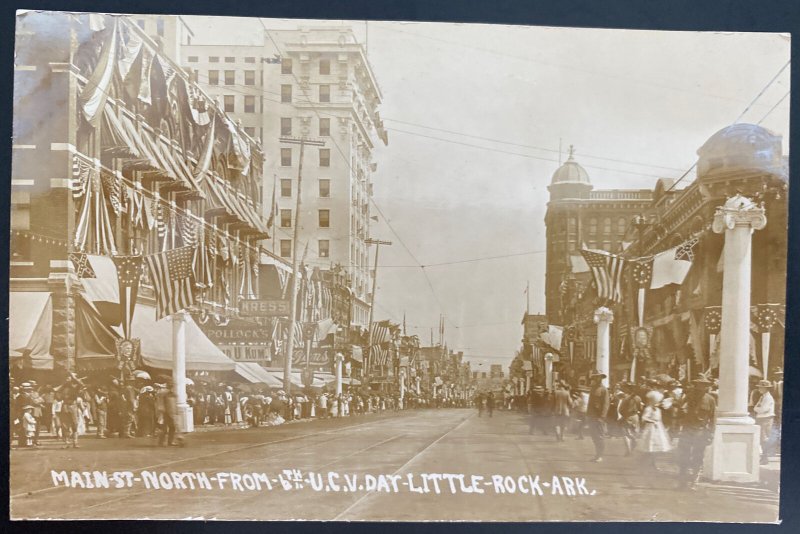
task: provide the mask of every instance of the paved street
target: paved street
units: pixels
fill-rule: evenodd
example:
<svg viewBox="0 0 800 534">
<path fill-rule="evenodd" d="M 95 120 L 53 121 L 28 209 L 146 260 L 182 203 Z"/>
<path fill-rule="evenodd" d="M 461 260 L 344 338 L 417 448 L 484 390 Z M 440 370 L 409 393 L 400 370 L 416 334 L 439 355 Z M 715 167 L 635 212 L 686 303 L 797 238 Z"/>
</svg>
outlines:
<svg viewBox="0 0 800 534">
<path fill-rule="evenodd" d="M 11 513 L 14 518 L 148 518 L 378 520 L 500 520 L 504 521 L 621 520 L 775 521 L 779 498 L 774 488 L 702 484 L 696 492 L 676 491 L 672 466 L 665 461 L 663 474 L 646 471 L 636 460 L 624 458 L 622 442 L 611 439 L 605 463 L 591 464 L 592 443 L 569 435 L 564 443 L 556 443 L 551 436 L 528 436 L 526 419 L 518 413 L 498 412 L 491 419 L 466 409 L 412 411 L 292 424 L 269 428 L 192 433 L 187 448 L 156 448 L 150 440 L 83 439 L 79 449 L 14 450 L 11 454 Z M 70 471 L 131 472 L 131 488 L 114 489 L 64 487 Z M 145 472 L 163 476 L 160 481 L 174 485 L 169 473 L 204 473 L 212 481 L 207 489 L 159 489 L 147 488 Z M 283 469 L 300 469 L 303 488 L 284 488 L 281 481 Z M 433 478 L 427 478 L 428 492 L 424 493 L 423 474 L 465 474 L 462 482 L 440 481 L 437 495 Z M 247 489 L 254 473 L 265 473 L 273 488 Z M 515 493 L 501 493 L 491 475 L 508 475 L 499 484 Z M 557 474 L 565 494 L 574 488 L 576 495 L 561 495 L 551 481 Z M 477 485 L 484 493 L 472 493 L 471 475 L 484 476 Z M 69 473 L 55 488 L 51 471 Z M 326 483 L 315 487 L 311 473 L 320 474 Z M 367 491 L 371 474 L 379 481 L 374 491 Z M 243 482 L 234 490 L 234 475 L 243 475 Z M 541 489 L 542 495 L 530 495 L 533 487 Z M 356 491 L 346 488 L 349 479 Z"/>
</svg>

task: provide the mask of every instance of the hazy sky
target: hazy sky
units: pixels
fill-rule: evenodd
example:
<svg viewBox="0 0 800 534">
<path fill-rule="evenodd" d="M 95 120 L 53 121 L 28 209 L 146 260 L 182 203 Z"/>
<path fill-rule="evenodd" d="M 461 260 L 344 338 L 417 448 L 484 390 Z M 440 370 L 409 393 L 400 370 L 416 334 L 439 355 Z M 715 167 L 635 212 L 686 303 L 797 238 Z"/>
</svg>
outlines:
<svg viewBox="0 0 800 534">
<path fill-rule="evenodd" d="M 696 150 L 716 131 L 734 122 L 789 60 L 790 42 L 788 35 L 604 30 L 461 24 L 369 22 L 367 53 L 384 96 L 381 113 L 389 130 L 389 146 L 376 149 L 375 202 L 388 220 L 373 225 L 373 237 L 393 241 L 393 246 L 380 249 L 376 317 L 402 321 L 405 312 L 408 328 L 427 342 L 441 312 L 446 316 L 446 341 L 450 348 L 464 351 L 475 363 L 509 363 L 520 343 L 527 280 L 531 286 L 530 312 L 544 312 L 544 218 L 549 180 L 558 166 L 559 146 L 575 145 L 577 159 L 586 169 L 595 188 L 652 187 L 658 177 L 678 178 L 696 161 Z M 784 136 L 784 152 L 788 150 L 790 68 L 786 68 L 739 120 L 762 125 Z M 261 41 L 260 24 L 248 19 L 189 18 L 197 42 L 255 44 Z M 282 21 L 263 19 L 268 28 L 323 25 L 321 21 Z M 325 22 L 352 26 L 362 42 L 368 34 L 365 22 Z M 507 257 L 444 265 L 433 264 L 499 256 Z M 694 179 L 694 171 L 683 182 Z"/>
</svg>

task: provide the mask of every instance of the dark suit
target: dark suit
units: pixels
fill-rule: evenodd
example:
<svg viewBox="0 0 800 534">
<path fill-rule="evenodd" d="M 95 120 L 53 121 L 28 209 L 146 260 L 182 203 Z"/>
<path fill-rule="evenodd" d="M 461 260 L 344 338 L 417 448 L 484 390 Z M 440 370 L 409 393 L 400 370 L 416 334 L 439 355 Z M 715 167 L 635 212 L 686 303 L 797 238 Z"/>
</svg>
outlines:
<svg viewBox="0 0 800 534">
<path fill-rule="evenodd" d="M 592 388 L 589 399 L 587 409 L 587 415 L 589 426 L 590 436 L 595 446 L 596 454 L 596 458 L 602 457 L 605 449 L 604 439 L 606 434 L 606 419 L 610 404 L 609 392 L 605 386 L 598 384 Z"/>
</svg>

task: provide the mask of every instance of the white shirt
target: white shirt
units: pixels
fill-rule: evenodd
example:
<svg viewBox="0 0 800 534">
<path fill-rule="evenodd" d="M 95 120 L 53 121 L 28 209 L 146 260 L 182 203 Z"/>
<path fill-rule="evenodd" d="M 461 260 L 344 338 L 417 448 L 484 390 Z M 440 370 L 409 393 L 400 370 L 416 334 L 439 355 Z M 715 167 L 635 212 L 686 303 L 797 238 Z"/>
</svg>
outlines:
<svg viewBox="0 0 800 534">
<path fill-rule="evenodd" d="M 757 419 L 761 418 L 774 417 L 775 415 L 774 409 L 775 405 L 774 400 L 770 392 L 766 391 L 761 397 L 758 402 L 754 407 L 754 411 Z"/>
</svg>

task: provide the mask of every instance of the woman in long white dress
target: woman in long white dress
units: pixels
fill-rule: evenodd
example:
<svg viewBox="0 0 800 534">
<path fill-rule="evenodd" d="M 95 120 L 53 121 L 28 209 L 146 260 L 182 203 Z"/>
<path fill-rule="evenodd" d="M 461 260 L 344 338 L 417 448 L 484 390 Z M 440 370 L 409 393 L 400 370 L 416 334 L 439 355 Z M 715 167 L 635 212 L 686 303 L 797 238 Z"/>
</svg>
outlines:
<svg viewBox="0 0 800 534">
<path fill-rule="evenodd" d="M 664 395 L 658 391 L 649 391 L 646 396 L 646 405 L 641 417 L 642 429 L 641 441 L 643 450 L 646 456 L 648 465 L 657 471 L 656 460 L 656 455 L 660 453 L 668 452 L 672 449 L 669 437 L 663 424 L 661 410 L 658 405 L 664 400 Z"/>
</svg>

